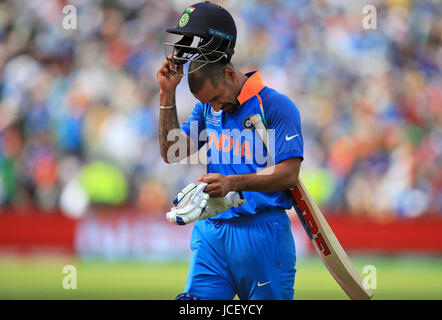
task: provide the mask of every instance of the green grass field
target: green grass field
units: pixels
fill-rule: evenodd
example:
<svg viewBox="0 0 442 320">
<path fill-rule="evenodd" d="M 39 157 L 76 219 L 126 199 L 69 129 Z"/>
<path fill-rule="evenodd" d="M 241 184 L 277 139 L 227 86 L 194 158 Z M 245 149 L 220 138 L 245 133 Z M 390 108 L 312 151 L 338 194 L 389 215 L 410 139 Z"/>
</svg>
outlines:
<svg viewBox="0 0 442 320">
<path fill-rule="evenodd" d="M 177 294 L 182 292 L 187 273 L 188 261 L 170 262 L 125 262 L 85 261 L 72 258 L 12 258 L 0 257 L 0 299 L 173 299 Z M 373 290 L 375 299 L 442 299 L 442 258 L 418 257 L 386 257 L 365 256 L 351 258 L 360 273 L 364 265 L 375 265 L 377 273 L 377 289 Z M 348 299 L 336 283 L 318 257 L 312 256 L 298 261 L 295 285 L 295 299 Z M 62 273 L 63 266 L 73 264 L 77 270 L 77 290 L 65 290 L 62 286 L 63 278 L 67 275 Z"/>
</svg>

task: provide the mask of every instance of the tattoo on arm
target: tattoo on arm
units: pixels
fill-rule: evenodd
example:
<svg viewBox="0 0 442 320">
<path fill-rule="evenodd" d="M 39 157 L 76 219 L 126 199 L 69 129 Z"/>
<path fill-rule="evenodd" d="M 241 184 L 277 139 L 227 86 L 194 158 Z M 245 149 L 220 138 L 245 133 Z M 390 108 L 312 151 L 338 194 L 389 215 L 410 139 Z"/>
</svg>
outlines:
<svg viewBox="0 0 442 320">
<path fill-rule="evenodd" d="M 180 131 L 180 136 L 175 136 L 175 139 L 168 140 L 169 131 L 174 130 L 181 130 L 179 125 L 176 108 L 170 109 L 160 109 L 159 126 L 159 140 L 161 156 L 166 163 L 177 162 L 191 154 L 192 147 L 191 143 L 191 139 L 184 133 Z M 182 143 L 184 140 L 186 145 L 185 147 L 186 153 L 180 155 L 179 152 L 183 148 L 178 147 L 174 155 L 174 159 L 169 159 L 168 155 L 168 151 L 171 146 L 177 143 Z"/>
</svg>

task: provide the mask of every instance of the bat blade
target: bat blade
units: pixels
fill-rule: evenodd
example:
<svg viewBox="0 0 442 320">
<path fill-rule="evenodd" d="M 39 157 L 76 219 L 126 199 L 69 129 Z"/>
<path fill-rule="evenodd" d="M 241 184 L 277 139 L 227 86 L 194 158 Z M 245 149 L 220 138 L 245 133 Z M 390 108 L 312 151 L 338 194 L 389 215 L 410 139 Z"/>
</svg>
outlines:
<svg viewBox="0 0 442 320">
<path fill-rule="evenodd" d="M 360 275 L 353 265 L 350 259 L 342 247 L 324 216 L 311 197 L 301 180 L 299 178 L 296 186 L 288 190 L 294 208 L 303 226 L 315 249 L 332 276 L 345 292 L 351 299 L 366 300 L 370 299 L 374 295 L 371 291 L 364 287 L 363 281 Z M 268 137 L 266 133 L 266 129 L 259 114 L 255 114 L 250 118 L 257 132 L 264 144 L 268 148 Z"/>
<path fill-rule="evenodd" d="M 353 265 L 350 259 L 342 247 L 324 216 L 309 194 L 300 178 L 297 184 L 290 192 L 294 208 L 310 239 L 315 249 L 320 256 L 323 262 L 335 280 L 349 297 L 356 300 L 366 300 L 371 298 L 374 294 L 370 290 L 364 287 L 363 281 L 360 275 Z"/>
</svg>

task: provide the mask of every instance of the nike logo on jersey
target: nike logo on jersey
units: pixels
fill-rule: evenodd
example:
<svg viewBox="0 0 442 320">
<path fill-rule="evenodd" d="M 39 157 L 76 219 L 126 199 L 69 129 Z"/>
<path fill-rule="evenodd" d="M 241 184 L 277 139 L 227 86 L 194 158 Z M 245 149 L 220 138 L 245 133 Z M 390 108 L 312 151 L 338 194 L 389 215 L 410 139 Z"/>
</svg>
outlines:
<svg viewBox="0 0 442 320">
<path fill-rule="evenodd" d="M 259 282 L 257 283 L 258 287 L 264 286 L 270 283 L 272 281 L 268 281 L 268 282 L 261 283 Z"/>
<path fill-rule="evenodd" d="M 286 138 L 285 136 L 286 141 L 289 141 L 298 136 L 300 135 L 298 134 L 294 135 L 289 137 L 286 133 Z"/>
</svg>

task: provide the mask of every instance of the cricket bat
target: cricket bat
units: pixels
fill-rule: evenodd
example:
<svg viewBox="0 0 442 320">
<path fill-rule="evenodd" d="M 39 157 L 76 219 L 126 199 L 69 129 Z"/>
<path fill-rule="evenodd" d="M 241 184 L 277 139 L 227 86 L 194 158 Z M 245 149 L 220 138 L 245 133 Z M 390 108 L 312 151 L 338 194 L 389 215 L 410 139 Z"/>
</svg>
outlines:
<svg viewBox="0 0 442 320">
<path fill-rule="evenodd" d="M 344 291 L 351 299 L 366 300 L 370 299 L 373 295 L 372 291 L 365 287 L 362 278 L 353 265 L 350 259 L 336 237 L 321 211 L 311 197 L 301 180 L 302 179 L 298 179 L 298 183 L 294 187 L 287 191 L 291 198 L 295 210 L 304 228 L 316 251 L 331 274 Z M 255 114 L 250 119 L 268 151 L 268 136 L 260 114 Z"/>
</svg>

